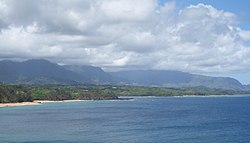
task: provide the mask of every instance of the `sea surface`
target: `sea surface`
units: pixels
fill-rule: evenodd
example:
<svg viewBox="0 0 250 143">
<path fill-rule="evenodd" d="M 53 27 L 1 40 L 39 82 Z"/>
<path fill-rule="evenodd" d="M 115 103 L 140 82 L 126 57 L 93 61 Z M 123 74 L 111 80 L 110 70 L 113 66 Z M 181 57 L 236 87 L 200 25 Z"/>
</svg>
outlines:
<svg viewBox="0 0 250 143">
<path fill-rule="evenodd" d="M 136 97 L 132 100 L 110 101 L 87 101 L 75 102 L 53 103 L 47 103 L 39 105 L 16 107 L 8 107 L 0 108 L 0 143 L 104 143 L 182 143 L 245 143 L 250 142 L 250 95 L 242 96 L 219 96 L 199 97 L 195 96 L 187 97 Z"/>
</svg>

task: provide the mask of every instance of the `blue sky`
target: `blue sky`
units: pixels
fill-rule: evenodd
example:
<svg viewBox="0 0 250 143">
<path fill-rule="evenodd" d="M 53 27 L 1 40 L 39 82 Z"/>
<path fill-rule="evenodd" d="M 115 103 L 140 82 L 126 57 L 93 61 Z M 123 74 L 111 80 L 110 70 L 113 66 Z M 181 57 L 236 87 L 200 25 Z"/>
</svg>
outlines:
<svg viewBox="0 0 250 143">
<path fill-rule="evenodd" d="M 175 1 L 177 5 L 180 9 L 184 8 L 192 4 L 193 5 L 197 5 L 198 3 L 202 3 L 206 4 L 211 5 L 217 9 L 227 11 L 235 13 L 239 17 L 241 25 L 241 27 L 246 29 L 250 30 L 250 7 L 249 9 L 250 4 L 250 0 L 175 0 Z M 160 1 L 163 5 L 165 2 L 174 1 L 172 0 L 161 0 Z"/>
</svg>

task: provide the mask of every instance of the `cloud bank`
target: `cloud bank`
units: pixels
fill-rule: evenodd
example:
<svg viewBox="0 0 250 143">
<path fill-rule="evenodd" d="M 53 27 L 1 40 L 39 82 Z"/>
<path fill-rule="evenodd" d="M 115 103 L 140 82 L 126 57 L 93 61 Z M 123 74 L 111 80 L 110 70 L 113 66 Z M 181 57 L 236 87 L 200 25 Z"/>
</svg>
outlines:
<svg viewBox="0 0 250 143">
<path fill-rule="evenodd" d="M 143 69 L 156 69 L 177 70 L 202 73 L 211 72 L 222 72 L 241 71 L 248 70 L 250 66 L 250 51 L 248 45 L 250 38 L 250 31 L 245 30 L 240 28 L 236 14 L 214 8 L 213 6 L 204 4 L 192 5 L 182 9 L 177 9 L 174 2 L 169 2 L 162 5 L 156 0 L 70 0 L 0 0 L 0 59 L 6 59 L 23 60 L 33 58 L 42 58 L 63 64 L 87 64 L 99 66 L 108 70 Z"/>
</svg>

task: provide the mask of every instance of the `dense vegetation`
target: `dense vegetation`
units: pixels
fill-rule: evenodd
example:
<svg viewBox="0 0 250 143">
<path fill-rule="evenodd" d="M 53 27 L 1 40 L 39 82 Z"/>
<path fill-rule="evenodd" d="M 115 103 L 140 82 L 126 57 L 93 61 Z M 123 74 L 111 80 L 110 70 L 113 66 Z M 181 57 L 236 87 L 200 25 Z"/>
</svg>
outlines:
<svg viewBox="0 0 250 143">
<path fill-rule="evenodd" d="M 29 102 L 35 100 L 53 100 L 57 101 L 62 100 L 76 100 L 74 99 L 83 100 L 101 100 L 116 99 L 120 96 L 172 96 L 195 95 L 223 95 L 244 94 L 249 94 L 250 91 L 240 90 L 211 89 L 209 88 L 167 88 L 153 87 L 131 86 L 102 86 L 90 85 L 86 86 L 82 85 L 78 86 L 42 86 L 20 85 L 12 85 L 0 84 L 0 103 L 24 102 Z"/>
<path fill-rule="evenodd" d="M 154 87 L 134 86 L 81 86 L 81 88 L 90 89 L 95 90 L 108 91 L 112 93 L 117 96 L 174 96 L 193 95 L 226 95 L 245 94 L 249 94 L 250 92 L 250 91 L 242 90 L 230 90 L 224 89 L 204 88 L 172 88 Z"/>
<path fill-rule="evenodd" d="M 33 98 L 31 92 L 27 89 L 21 86 L 5 85 L 1 84 L 0 87 L 0 103 L 5 103 L 20 102 L 33 101 Z"/>
<path fill-rule="evenodd" d="M 57 86 L 50 87 L 42 86 L 13 85 L 5 85 L 1 84 L 0 87 L 0 103 L 4 103 L 23 102 L 30 102 L 34 100 L 51 100 L 55 101 L 64 100 L 100 100 L 117 99 L 117 96 L 114 95 L 114 93 L 107 90 L 102 90 L 94 89 L 96 90 L 91 89 L 87 89 L 79 87 L 75 87 Z"/>
</svg>

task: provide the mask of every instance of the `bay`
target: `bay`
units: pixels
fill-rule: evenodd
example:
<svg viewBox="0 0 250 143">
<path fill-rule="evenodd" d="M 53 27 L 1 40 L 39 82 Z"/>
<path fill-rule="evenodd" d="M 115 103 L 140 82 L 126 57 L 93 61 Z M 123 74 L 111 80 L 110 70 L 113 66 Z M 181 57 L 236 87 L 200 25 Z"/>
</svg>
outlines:
<svg viewBox="0 0 250 143">
<path fill-rule="evenodd" d="M 169 97 L 135 97 L 131 100 L 101 101 L 88 101 L 76 102 L 54 103 L 47 103 L 39 105 L 16 107 L 8 107 L 0 108 L 0 142 L 3 143 L 90 143 L 108 142 L 115 143 L 121 142 L 128 143 L 134 142 L 139 143 L 163 142 L 180 143 L 184 142 L 189 143 L 197 142 L 204 143 L 218 142 L 218 143 L 250 142 L 250 95 L 241 96 L 237 95 L 235 96 L 199 96 Z"/>
</svg>

